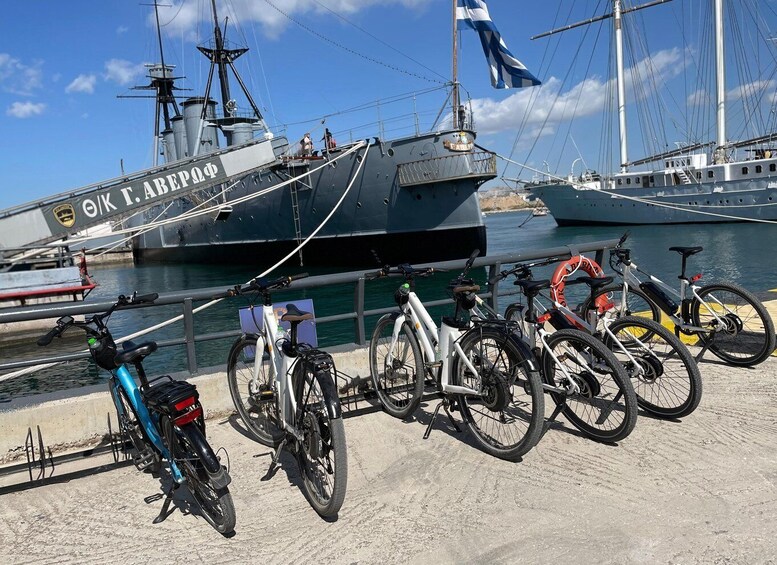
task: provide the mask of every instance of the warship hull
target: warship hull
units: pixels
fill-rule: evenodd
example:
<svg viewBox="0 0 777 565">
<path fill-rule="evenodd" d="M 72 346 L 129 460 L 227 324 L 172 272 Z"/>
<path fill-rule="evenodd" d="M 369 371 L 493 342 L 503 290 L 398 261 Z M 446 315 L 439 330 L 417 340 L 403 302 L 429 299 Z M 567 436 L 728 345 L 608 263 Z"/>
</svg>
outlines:
<svg viewBox="0 0 777 565">
<path fill-rule="evenodd" d="M 258 193 L 309 171 L 314 172 L 287 185 L 234 206 L 226 220 L 218 220 L 215 213 L 176 222 L 141 233 L 133 239 L 133 253 L 139 261 L 273 264 L 295 249 L 298 244 L 318 229 L 342 197 L 352 179 L 353 184 L 337 210 L 302 250 L 301 261 L 304 265 L 375 265 L 375 254 L 384 262 L 423 262 L 467 257 L 476 248 L 486 254 L 487 242 L 477 192 L 478 186 L 497 174 L 493 154 L 473 150 L 474 134 L 467 131 L 467 151 L 452 142 L 462 142 L 461 132 L 449 131 L 386 141 L 374 138 L 364 147 L 334 161 L 352 146 L 347 145 L 308 159 L 279 158 L 289 150 L 284 141 L 274 140 L 279 163 L 239 179 L 227 193 L 224 204 Z M 136 227 L 150 223 L 159 217 L 169 219 L 192 210 L 196 205 L 197 199 L 180 198 L 164 207 L 158 206 L 132 218 L 129 225 Z M 203 200 L 216 195 L 223 189 L 218 187 L 197 195 Z M 290 261 L 301 262 L 296 253 Z"/>
</svg>

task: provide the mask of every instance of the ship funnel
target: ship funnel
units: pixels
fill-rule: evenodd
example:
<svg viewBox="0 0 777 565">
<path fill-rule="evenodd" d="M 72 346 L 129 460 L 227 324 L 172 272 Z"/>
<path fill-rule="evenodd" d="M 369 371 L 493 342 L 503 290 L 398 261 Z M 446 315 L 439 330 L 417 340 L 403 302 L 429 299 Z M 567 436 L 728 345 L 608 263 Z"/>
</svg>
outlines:
<svg viewBox="0 0 777 565">
<path fill-rule="evenodd" d="M 206 100 L 204 97 L 194 97 L 182 102 L 187 144 L 188 156 L 199 155 L 215 151 L 218 147 L 218 140 L 217 129 L 204 124 L 202 129 L 200 125 L 203 107 L 206 106 L 205 118 L 206 122 L 213 122 L 215 119 L 215 110 L 216 102 L 211 99 Z M 199 136 L 200 140 L 200 146 L 196 152 L 194 146 Z"/>
<path fill-rule="evenodd" d="M 184 120 L 184 116 L 176 116 L 171 119 L 171 123 L 173 132 L 173 140 L 175 151 L 175 155 L 179 160 L 189 156 L 187 142 L 187 138 Z"/>
<path fill-rule="evenodd" d="M 175 142 L 175 135 L 173 129 L 166 129 L 161 132 L 162 140 L 162 152 L 165 158 L 165 162 L 169 163 L 178 160 L 177 152 Z"/>
</svg>

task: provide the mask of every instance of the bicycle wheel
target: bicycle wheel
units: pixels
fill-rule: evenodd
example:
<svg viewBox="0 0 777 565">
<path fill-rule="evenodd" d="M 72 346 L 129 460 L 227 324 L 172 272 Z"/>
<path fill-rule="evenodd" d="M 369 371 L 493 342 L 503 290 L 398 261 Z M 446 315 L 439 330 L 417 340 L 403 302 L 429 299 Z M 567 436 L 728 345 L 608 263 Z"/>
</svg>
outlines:
<svg viewBox="0 0 777 565">
<path fill-rule="evenodd" d="M 624 301 L 623 285 L 617 285 L 600 289 L 594 293 L 594 302 L 596 303 L 599 298 L 603 296 L 607 297 L 607 303 L 613 304 L 604 312 L 599 315 L 606 315 L 611 317 L 634 316 L 648 318 L 660 323 L 661 319 L 661 310 L 643 291 L 638 288 L 629 287 Z M 591 301 L 590 294 L 580 307 L 580 312 L 587 312 Z"/>
<path fill-rule="evenodd" d="M 130 402 L 125 389 L 121 385 L 112 386 L 111 394 L 117 413 L 117 417 L 121 434 L 129 438 L 136 452 L 133 458 L 133 462 L 138 469 L 156 474 L 161 468 L 161 459 L 154 446 L 148 439 L 137 415 L 135 408 Z"/>
<path fill-rule="evenodd" d="M 674 334 L 656 322 L 645 318 L 629 316 L 618 319 L 608 327 L 625 351 L 606 334 L 605 340 L 617 359 L 624 365 L 634 387 L 638 403 L 645 411 L 660 417 L 677 418 L 685 416 L 693 412 L 699 404 L 702 394 L 702 380 L 698 366 L 690 352 Z"/>
<path fill-rule="evenodd" d="M 703 286 L 698 292 L 699 298 L 694 297 L 690 309 L 691 318 L 694 325 L 710 330 L 711 334 L 701 334 L 700 339 L 705 343 L 709 343 L 709 349 L 718 357 L 731 365 L 740 366 L 751 366 L 763 362 L 775 350 L 775 330 L 771 317 L 761 302 L 751 293 L 738 285 L 727 283 L 717 283 Z M 720 323 L 715 315 L 722 319 L 724 324 Z"/>
<path fill-rule="evenodd" d="M 347 458 L 344 427 L 341 417 L 331 419 L 326 407 L 340 402 L 338 397 L 330 398 L 328 393 L 323 390 L 309 363 L 300 362 L 295 367 L 293 376 L 294 388 L 300 391 L 297 409 L 297 427 L 304 437 L 298 445 L 297 455 L 305 492 L 312 507 L 323 517 L 330 518 L 336 516 L 344 500 L 347 482 Z M 326 372 L 323 379 L 332 379 L 331 373 Z"/>
<path fill-rule="evenodd" d="M 230 534 L 234 529 L 236 518 L 232 497 L 227 487 L 216 488 L 212 483 L 210 475 L 202 462 L 198 453 L 190 443 L 188 437 L 180 430 L 174 427 L 177 444 L 175 451 L 175 461 L 185 479 L 189 490 L 199 506 L 206 521 L 221 534 Z M 197 431 L 191 431 L 188 433 L 201 433 L 197 427 Z M 189 425 L 196 427 L 195 423 Z M 165 425 L 170 425 L 168 420 Z"/>
<path fill-rule="evenodd" d="M 373 333 L 369 348 L 371 377 L 377 395 L 385 411 L 394 417 L 404 419 L 413 413 L 420 403 L 424 387 L 424 364 L 418 341 L 411 327 L 407 322 L 403 323 L 393 347 L 392 343 L 396 314 L 383 316 L 378 322 Z"/>
<path fill-rule="evenodd" d="M 270 362 L 263 354 L 258 370 L 257 380 L 252 379 L 255 366 L 255 357 L 262 354 L 256 351 L 257 337 L 250 335 L 242 335 L 233 345 L 229 353 L 227 370 L 228 382 L 234 405 L 249 434 L 260 443 L 270 447 L 276 447 L 283 439 L 284 433 L 278 426 L 276 395 L 270 373 Z"/>
<path fill-rule="evenodd" d="M 468 362 L 477 370 L 475 375 L 458 355 L 454 356 L 452 366 L 453 384 L 483 391 L 483 396 L 458 395 L 457 398 L 464 421 L 481 448 L 493 456 L 512 461 L 518 460 L 538 442 L 541 435 L 544 412 L 544 400 L 541 379 L 528 348 L 525 352 L 505 329 L 489 325 L 477 327 L 466 334 L 459 342 Z"/>
<path fill-rule="evenodd" d="M 505 319 L 516 324 L 515 328 L 520 336 L 523 337 L 528 335 L 527 327 L 525 319 L 526 311 L 526 305 L 521 303 L 514 303 L 507 306 L 504 316 Z"/>
<path fill-rule="evenodd" d="M 637 417 L 637 398 L 624 368 L 607 347 L 590 335 L 574 329 L 563 329 L 548 335 L 545 342 L 556 360 L 544 349 L 542 357 L 543 377 L 548 385 L 566 389 L 566 393 L 560 392 L 551 392 L 551 397 L 557 405 L 563 406 L 562 413 L 575 426 L 588 436 L 599 441 L 613 442 L 621 440 L 628 436 L 635 426 Z"/>
</svg>

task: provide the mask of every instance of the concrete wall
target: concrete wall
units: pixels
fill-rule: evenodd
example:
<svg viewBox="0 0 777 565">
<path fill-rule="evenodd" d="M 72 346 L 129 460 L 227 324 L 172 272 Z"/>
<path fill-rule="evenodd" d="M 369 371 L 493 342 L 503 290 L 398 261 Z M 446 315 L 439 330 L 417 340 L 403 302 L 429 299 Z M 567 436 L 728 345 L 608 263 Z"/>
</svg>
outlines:
<svg viewBox="0 0 777 565">
<path fill-rule="evenodd" d="M 40 427 L 44 444 L 56 456 L 71 451 L 85 449 L 99 443 L 108 432 L 107 420 L 110 414 L 112 427 L 116 431 L 116 413 L 106 385 L 102 385 L 21 398 L 0 406 L 0 465 L 26 458 L 25 451 L 25 439 L 31 427 L 37 453 L 37 432 L 36 425 Z M 202 370 L 199 376 L 187 379 L 197 386 L 208 419 L 229 414 L 234 410 L 226 377 L 226 366 L 221 366 Z M 348 347 L 328 348 L 333 356 L 338 371 L 349 380 L 358 377 L 370 379 L 367 348 Z M 184 378 L 185 374 L 175 374 L 172 376 Z M 341 379 L 338 384 L 341 388 L 345 383 Z"/>
</svg>

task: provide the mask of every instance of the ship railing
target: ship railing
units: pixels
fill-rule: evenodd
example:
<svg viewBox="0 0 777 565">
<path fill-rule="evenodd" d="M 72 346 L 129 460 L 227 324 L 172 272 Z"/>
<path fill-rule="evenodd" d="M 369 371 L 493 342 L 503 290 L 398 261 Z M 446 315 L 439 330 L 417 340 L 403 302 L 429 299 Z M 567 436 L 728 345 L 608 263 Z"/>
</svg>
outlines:
<svg viewBox="0 0 777 565">
<path fill-rule="evenodd" d="M 467 151 L 405 163 L 398 165 L 399 181 L 400 186 L 406 187 L 451 180 L 470 178 L 482 179 L 483 183 L 497 175 L 496 155 L 487 151 Z"/>
</svg>

